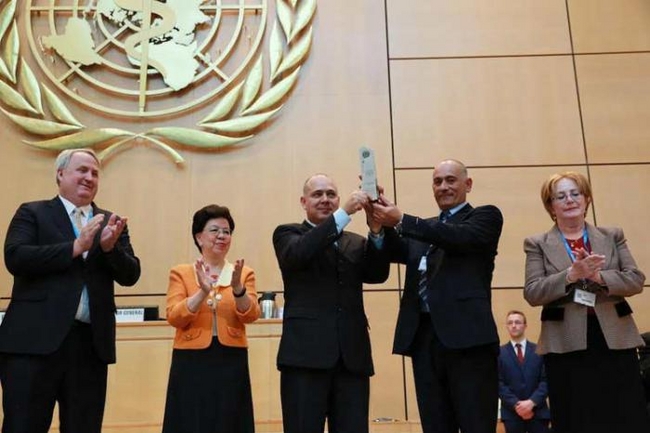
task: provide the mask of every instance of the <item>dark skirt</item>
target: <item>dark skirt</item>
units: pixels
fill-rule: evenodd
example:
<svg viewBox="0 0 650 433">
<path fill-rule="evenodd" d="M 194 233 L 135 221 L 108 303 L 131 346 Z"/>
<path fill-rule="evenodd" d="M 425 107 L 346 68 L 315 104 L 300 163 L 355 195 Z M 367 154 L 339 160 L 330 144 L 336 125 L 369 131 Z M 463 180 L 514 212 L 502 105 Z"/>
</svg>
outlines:
<svg viewBox="0 0 650 433">
<path fill-rule="evenodd" d="M 587 350 L 571 352 L 563 354 L 546 354 L 544 358 L 547 376 L 553 433 L 610 433 L 614 432 L 635 433 L 650 433 L 650 422 L 647 416 L 638 359 L 636 349 L 612 350 L 608 348 L 596 316 L 589 315 L 588 321 Z"/>
<path fill-rule="evenodd" d="M 222 346 L 214 336 L 211 344 L 207 349 L 195 350 L 173 350 L 162 433 L 254 433 L 254 422 L 247 349 Z"/>
</svg>

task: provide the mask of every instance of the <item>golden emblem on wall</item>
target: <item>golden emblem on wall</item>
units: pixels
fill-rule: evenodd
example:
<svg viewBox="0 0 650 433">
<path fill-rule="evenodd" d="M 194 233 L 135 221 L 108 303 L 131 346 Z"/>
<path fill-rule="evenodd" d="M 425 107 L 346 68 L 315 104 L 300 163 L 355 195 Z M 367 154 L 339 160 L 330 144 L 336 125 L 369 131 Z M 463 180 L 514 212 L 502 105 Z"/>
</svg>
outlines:
<svg viewBox="0 0 650 433">
<path fill-rule="evenodd" d="M 217 148 L 235 144 L 253 137 L 283 105 L 295 83 L 312 43 L 312 21 L 316 8 L 316 0 L 267 0 L 225 0 L 25 0 L 21 14 L 18 0 L 0 0 L 0 110 L 19 127 L 38 138 L 23 142 L 42 149 L 57 150 L 80 147 L 100 147 L 99 157 L 103 159 L 134 139 L 143 139 L 164 150 L 178 163 L 184 159 L 173 147 L 176 143 L 191 148 Z M 196 129 L 173 126 L 155 126 L 139 133 L 117 128 L 89 128 L 77 119 L 66 100 L 76 101 L 74 107 L 93 111 L 106 118 L 142 119 L 141 124 L 148 125 L 159 119 L 166 121 L 187 114 L 203 113 Z M 46 79 L 40 81 L 20 51 L 22 42 L 28 43 L 34 62 Z"/>
</svg>

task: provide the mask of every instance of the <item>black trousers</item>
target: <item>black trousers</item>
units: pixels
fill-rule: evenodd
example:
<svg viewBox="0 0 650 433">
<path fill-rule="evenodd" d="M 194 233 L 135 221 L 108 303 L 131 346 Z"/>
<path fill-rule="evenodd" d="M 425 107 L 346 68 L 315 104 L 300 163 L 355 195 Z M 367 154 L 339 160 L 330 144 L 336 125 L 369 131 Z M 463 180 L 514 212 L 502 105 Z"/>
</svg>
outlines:
<svg viewBox="0 0 650 433">
<path fill-rule="evenodd" d="M 587 349 L 563 354 L 545 354 L 544 359 L 547 376 L 553 433 L 649 433 L 650 429 L 636 349 L 618 350 L 609 350 L 596 316 L 588 315 Z"/>
<path fill-rule="evenodd" d="M 412 360 L 418 406 L 423 433 L 458 433 L 459 429 L 463 433 L 494 433 L 496 428 L 498 405 L 498 343 L 457 350 L 448 349 L 441 344 L 434 331 L 428 313 L 422 315 L 413 346 Z"/>
<path fill-rule="evenodd" d="M 290 367 L 282 366 L 281 371 L 281 397 L 284 433 L 323 433 L 327 418 L 329 433 L 369 433 L 369 377 L 349 372 L 340 363 L 337 367 L 327 370 Z"/>
<path fill-rule="evenodd" d="M 101 433 L 106 392 L 107 374 L 107 365 L 100 360 L 94 352 L 90 325 L 75 323 L 70 332 L 56 352 L 46 355 L 2 354 L 0 362 L 0 380 L 3 391 L 3 408 L 4 414 L 2 433 L 47 433 L 51 424 L 55 402 L 59 403 L 60 433 Z"/>
<path fill-rule="evenodd" d="M 535 418 L 528 420 L 519 419 L 513 420 L 503 420 L 504 427 L 506 433 L 549 433 L 550 431 L 549 427 L 550 421 L 549 419 L 540 419 Z"/>
</svg>

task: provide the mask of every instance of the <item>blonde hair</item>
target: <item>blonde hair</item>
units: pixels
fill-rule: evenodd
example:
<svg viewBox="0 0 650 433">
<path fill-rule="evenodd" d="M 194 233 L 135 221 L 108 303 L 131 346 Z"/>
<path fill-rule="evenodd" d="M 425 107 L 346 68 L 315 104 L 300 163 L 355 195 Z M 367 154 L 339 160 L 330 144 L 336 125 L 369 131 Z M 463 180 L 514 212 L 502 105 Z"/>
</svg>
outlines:
<svg viewBox="0 0 650 433">
<path fill-rule="evenodd" d="M 580 192 L 584 197 L 586 201 L 585 214 L 586 215 L 592 200 L 592 191 L 588 179 L 583 174 L 572 171 L 563 172 L 551 175 L 543 184 L 541 190 L 541 198 L 544 206 L 551 218 L 555 221 L 555 215 L 553 214 L 552 205 L 553 195 L 556 184 L 563 179 L 568 179 L 574 181 L 577 185 Z"/>
</svg>

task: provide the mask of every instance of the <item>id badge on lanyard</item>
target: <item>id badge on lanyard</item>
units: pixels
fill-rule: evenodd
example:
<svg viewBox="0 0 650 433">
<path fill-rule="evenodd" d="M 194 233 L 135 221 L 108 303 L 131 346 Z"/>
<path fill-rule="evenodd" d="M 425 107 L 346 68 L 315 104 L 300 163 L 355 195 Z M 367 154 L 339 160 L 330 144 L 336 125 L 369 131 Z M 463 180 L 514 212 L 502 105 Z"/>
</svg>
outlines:
<svg viewBox="0 0 650 433">
<path fill-rule="evenodd" d="M 582 288 L 575 288 L 573 300 L 576 303 L 590 307 L 594 307 L 596 303 L 596 294 L 586 290 L 587 285 L 587 281 L 581 278 Z M 575 256 L 568 243 L 565 237 L 562 235 L 563 242 L 566 250 L 572 262 L 575 262 Z M 586 229 L 584 229 L 583 234 L 583 244 L 586 248 L 588 242 L 588 238 Z"/>
</svg>

